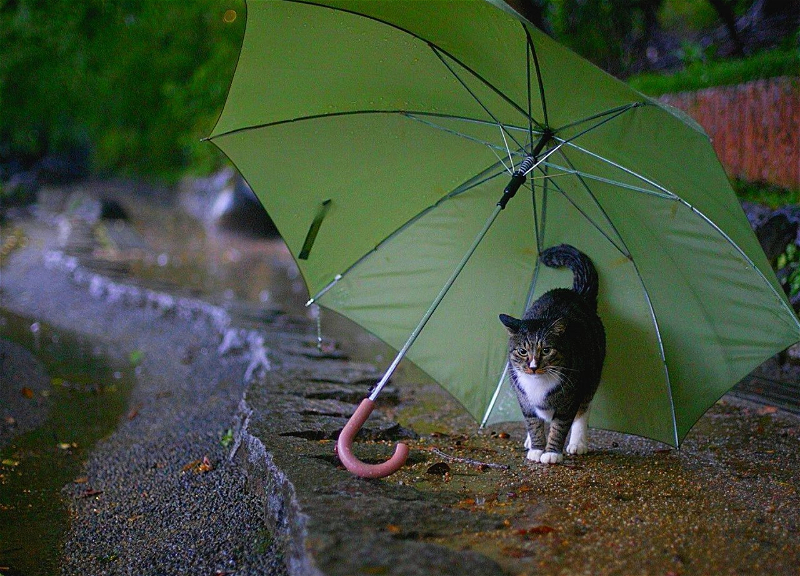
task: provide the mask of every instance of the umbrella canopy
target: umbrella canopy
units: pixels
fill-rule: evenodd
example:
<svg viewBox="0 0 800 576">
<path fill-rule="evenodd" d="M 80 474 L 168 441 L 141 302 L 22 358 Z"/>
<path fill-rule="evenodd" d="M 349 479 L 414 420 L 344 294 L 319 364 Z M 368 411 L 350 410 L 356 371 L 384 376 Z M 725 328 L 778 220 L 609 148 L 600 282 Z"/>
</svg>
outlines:
<svg viewBox="0 0 800 576">
<path fill-rule="evenodd" d="M 607 359 L 591 415 L 590 425 L 645 436 L 676 446 L 710 405 L 762 361 L 800 339 L 800 327 L 746 219 L 703 130 L 686 116 L 633 90 L 550 39 L 503 2 L 479 0 L 380 1 L 338 0 L 292 1 L 249 0 L 244 43 L 226 104 L 210 139 L 232 160 L 265 206 L 295 258 L 313 300 L 357 322 L 396 349 L 402 349 L 427 312 L 430 317 L 407 357 L 449 391 L 482 424 L 522 418 L 506 374 L 507 334 L 497 314 L 520 315 L 531 301 L 555 286 L 572 286 L 570 272 L 538 266 L 538 253 L 550 246 L 568 242 L 591 257 L 600 276 L 599 313 L 607 330 Z M 527 182 L 502 211 L 496 204 L 511 173 L 528 157 Z"/>
</svg>

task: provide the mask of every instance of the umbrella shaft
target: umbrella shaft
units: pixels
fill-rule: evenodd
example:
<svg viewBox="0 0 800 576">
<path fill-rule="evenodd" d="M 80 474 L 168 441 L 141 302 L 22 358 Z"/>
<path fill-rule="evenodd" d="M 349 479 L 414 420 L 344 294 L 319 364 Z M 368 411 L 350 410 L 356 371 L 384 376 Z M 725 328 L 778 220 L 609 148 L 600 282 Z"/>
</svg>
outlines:
<svg viewBox="0 0 800 576">
<path fill-rule="evenodd" d="M 374 401 L 390 378 L 433 314 L 487 233 L 503 207 L 498 204 L 474 240 L 472 244 L 441 290 L 391 364 L 381 379 L 376 385 L 368 398 Z"/>
</svg>

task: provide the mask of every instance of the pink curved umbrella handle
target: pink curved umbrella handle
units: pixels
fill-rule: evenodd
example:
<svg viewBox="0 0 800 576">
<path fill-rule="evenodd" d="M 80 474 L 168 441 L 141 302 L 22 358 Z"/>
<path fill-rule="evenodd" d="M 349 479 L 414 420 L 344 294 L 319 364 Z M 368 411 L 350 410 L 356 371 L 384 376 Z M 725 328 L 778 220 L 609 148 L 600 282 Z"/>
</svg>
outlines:
<svg viewBox="0 0 800 576">
<path fill-rule="evenodd" d="M 402 443 L 398 444 L 392 457 L 387 461 L 380 464 L 368 464 L 361 461 L 352 453 L 352 446 L 354 438 L 374 409 L 375 403 L 368 398 L 364 398 L 339 435 L 336 448 L 339 459 L 350 472 L 360 477 L 369 478 L 379 478 L 391 475 L 404 465 L 409 453 L 408 446 Z"/>
</svg>

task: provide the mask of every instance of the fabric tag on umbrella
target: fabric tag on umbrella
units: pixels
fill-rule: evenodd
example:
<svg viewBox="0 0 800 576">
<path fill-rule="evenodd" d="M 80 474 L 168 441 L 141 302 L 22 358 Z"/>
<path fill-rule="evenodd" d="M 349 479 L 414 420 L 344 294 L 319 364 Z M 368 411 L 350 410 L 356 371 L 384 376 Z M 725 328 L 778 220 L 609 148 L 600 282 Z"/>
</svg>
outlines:
<svg viewBox="0 0 800 576">
<path fill-rule="evenodd" d="M 303 260 L 307 260 L 316 238 L 322 223 L 329 210 L 332 200 L 328 199 L 322 202 L 311 224 L 300 252 L 298 258 Z"/>
</svg>

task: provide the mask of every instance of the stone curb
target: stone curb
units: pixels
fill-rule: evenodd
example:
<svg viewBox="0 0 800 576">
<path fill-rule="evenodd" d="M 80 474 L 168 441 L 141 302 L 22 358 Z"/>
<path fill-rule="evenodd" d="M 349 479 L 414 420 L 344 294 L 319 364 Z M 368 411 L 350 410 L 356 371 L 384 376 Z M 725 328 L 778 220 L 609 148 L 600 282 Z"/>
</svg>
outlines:
<svg viewBox="0 0 800 576">
<path fill-rule="evenodd" d="M 262 498 L 264 502 L 266 521 L 284 554 L 286 566 L 291 576 L 322 576 L 322 572 L 317 568 L 312 557 L 306 551 L 305 542 L 308 535 L 306 527 L 307 518 L 302 512 L 296 497 L 295 488 L 286 475 L 275 463 L 271 455 L 259 438 L 249 433 L 249 421 L 253 412 L 244 397 L 240 402 L 234 430 L 234 443 L 229 458 L 243 468 L 248 479 L 248 488 Z"/>
</svg>

